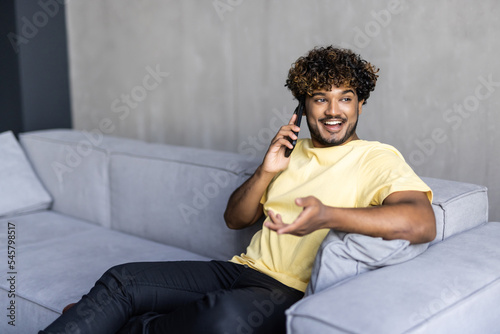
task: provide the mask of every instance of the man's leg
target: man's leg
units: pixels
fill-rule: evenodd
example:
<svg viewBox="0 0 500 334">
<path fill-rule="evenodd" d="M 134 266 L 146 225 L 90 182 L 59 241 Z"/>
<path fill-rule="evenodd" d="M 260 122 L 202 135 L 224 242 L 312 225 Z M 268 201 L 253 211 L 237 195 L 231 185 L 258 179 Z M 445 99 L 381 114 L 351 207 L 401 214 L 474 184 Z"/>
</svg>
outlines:
<svg viewBox="0 0 500 334">
<path fill-rule="evenodd" d="M 89 293 L 83 297 L 80 301 L 40 333 L 104 333 L 108 334 L 116 332 L 128 322 L 131 317 L 143 315 L 148 312 L 152 312 L 160 314 L 168 313 L 180 307 L 202 298 L 208 292 L 229 288 L 245 267 L 226 262 L 201 262 L 187 261 L 185 262 L 163 262 L 131 263 L 114 267 L 107 271 L 96 283 Z"/>
<path fill-rule="evenodd" d="M 303 292 L 288 287 L 268 276 L 247 267 L 234 282 L 230 288 L 207 293 L 204 297 L 179 308 L 172 312 L 162 315 L 153 315 L 146 320 L 147 324 L 135 328 L 142 328 L 142 332 L 131 330 L 127 333 L 142 333 L 146 334 L 167 333 L 240 334 L 247 334 L 270 333 L 277 334 L 286 332 L 286 321 L 285 310 L 303 297 Z M 144 322 L 144 317 L 137 322 Z"/>
</svg>

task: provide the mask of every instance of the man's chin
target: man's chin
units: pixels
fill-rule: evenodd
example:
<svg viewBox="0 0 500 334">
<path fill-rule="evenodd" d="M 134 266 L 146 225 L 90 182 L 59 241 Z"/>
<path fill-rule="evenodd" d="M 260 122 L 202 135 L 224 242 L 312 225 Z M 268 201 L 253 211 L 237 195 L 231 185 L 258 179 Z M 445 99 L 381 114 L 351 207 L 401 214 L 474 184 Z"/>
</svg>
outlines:
<svg viewBox="0 0 500 334">
<path fill-rule="evenodd" d="M 330 147 L 339 146 L 345 143 L 347 139 L 343 138 L 342 139 L 332 138 L 324 139 L 326 138 L 319 138 L 321 139 L 316 138 L 315 140 L 318 146 L 321 147 Z"/>
<path fill-rule="evenodd" d="M 324 145 L 329 146 L 338 146 L 344 144 L 348 138 L 345 135 L 345 133 L 337 132 L 339 133 L 328 133 L 328 135 L 323 135 L 321 139 Z"/>
</svg>

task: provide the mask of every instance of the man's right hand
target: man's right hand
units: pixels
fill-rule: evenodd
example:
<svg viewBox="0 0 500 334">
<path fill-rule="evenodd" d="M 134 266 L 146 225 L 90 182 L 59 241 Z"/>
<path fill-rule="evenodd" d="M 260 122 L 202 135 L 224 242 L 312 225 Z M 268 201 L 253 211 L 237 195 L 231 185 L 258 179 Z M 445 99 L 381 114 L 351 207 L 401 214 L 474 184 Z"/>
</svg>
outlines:
<svg viewBox="0 0 500 334">
<path fill-rule="evenodd" d="M 294 149 L 289 139 L 296 140 L 297 136 L 294 132 L 298 133 L 301 129 L 294 124 L 298 115 L 293 114 L 288 124 L 281 127 L 276 135 L 272 140 L 264 158 L 262 165 L 262 171 L 266 173 L 276 174 L 287 168 L 290 158 L 285 157 L 285 152 L 286 148 Z"/>
<path fill-rule="evenodd" d="M 285 148 L 293 149 L 293 145 L 288 141 L 289 136 L 292 140 L 297 138 L 293 131 L 297 132 L 301 129 L 295 125 L 296 114 L 294 114 L 287 125 L 282 126 L 271 142 L 261 165 L 257 168 L 256 172 L 237 189 L 233 193 L 229 199 L 224 216 L 227 226 L 233 229 L 240 229 L 251 225 L 257 221 L 263 214 L 262 206 L 260 200 L 275 175 L 287 168 L 290 158 L 285 157 Z"/>
</svg>

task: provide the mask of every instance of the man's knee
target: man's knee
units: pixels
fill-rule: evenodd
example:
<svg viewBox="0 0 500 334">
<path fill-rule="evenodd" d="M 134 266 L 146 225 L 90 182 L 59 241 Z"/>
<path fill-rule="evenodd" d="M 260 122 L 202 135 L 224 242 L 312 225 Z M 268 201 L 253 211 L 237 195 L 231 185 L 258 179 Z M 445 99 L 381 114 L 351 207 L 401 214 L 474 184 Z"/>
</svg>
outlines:
<svg viewBox="0 0 500 334">
<path fill-rule="evenodd" d="M 129 269 L 130 264 L 122 264 L 120 265 L 114 266 L 107 270 L 96 283 L 95 286 L 87 296 L 87 303 L 99 308 L 108 305 L 113 300 L 120 296 L 127 294 L 128 288 L 133 285 L 133 277 Z"/>
<path fill-rule="evenodd" d="M 106 285 L 109 289 L 114 288 L 114 289 L 133 284 L 134 282 L 134 276 L 131 270 L 134 266 L 134 263 L 126 263 L 118 265 L 112 267 L 105 272 L 99 280 L 100 283 Z"/>
</svg>

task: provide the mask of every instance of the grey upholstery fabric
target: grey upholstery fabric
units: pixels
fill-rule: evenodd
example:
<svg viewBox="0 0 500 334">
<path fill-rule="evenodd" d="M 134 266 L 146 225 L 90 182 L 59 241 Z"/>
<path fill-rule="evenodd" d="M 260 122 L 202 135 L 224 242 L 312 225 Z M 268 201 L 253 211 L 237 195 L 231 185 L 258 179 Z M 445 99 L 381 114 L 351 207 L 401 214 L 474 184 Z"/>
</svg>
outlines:
<svg viewBox="0 0 500 334">
<path fill-rule="evenodd" d="M 331 230 L 320 247 L 313 268 L 310 282 L 305 295 L 316 293 L 362 273 L 386 266 L 404 262 L 417 256 L 426 250 L 430 244 L 411 245 L 405 240 L 385 240 L 357 234 L 347 234 Z M 434 193 L 433 206 L 436 218 L 436 228 L 438 232 L 433 244 L 450 236 L 486 222 L 488 217 L 487 190 L 484 186 L 427 178 L 422 178 L 430 186 Z"/>
<path fill-rule="evenodd" d="M 51 204 L 52 200 L 49 194 L 44 188 L 33 170 L 24 152 L 11 131 L 0 133 L 0 187 L 1 191 L 0 198 L 0 217 L 6 217 L 21 213 L 39 210 L 48 208 Z"/>
<path fill-rule="evenodd" d="M 434 191 L 433 208 L 435 213 L 437 233 L 435 240 L 430 244 L 434 244 L 445 239 L 450 236 L 469 229 L 488 221 L 488 203 L 487 188 L 483 186 L 472 184 L 432 178 L 426 177 L 421 178 Z"/>
<path fill-rule="evenodd" d="M 156 144 L 74 130 L 49 130 L 21 134 L 21 143 L 35 172 L 54 200 L 51 210 L 14 215 L 0 220 L 0 253 L 6 254 L 7 222 L 12 222 L 16 225 L 18 250 L 17 319 L 16 333 L 32 333 L 50 323 L 66 304 L 80 298 L 103 272 L 116 264 L 133 261 L 225 259 L 243 250 L 259 225 L 240 231 L 227 231 L 222 217 L 229 194 L 249 176 L 255 164 L 238 154 Z M 498 282 L 500 223 L 489 223 L 475 229 L 467 230 L 487 221 L 487 193 L 484 187 L 456 182 L 424 178 L 435 193 L 433 206 L 437 220 L 438 236 L 426 252 L 406 262 L 363 273 L 307 297 L 288 311 L 289 333 L 326 333 L 353 332 L 357 333 L 440 332 L 492 332 L 491 325 L 496 323 L 500 286 Z M 371 259 L 361 243 L 355 243 L 356 248 L 350 250 L 371 269 L 390 262 Z M 6 261 L 0 261 L 0 298 L 4 300 L 8 290 Z M 0 323 L 0 333 L 8 333 L 11 329 L 5 321 Z M 320 261 L 328 260 L 330 255 L 323 253 Z M 333 267 L 328 265 L 322 269 L 327 274 Z"/>
<path fill-rule="evenodd" d="M 179 247 L 220 260 L 226 260 L 244 251 L 255 231 L 260 228 L 259 223 L 248 229 L 238 231 L 228 229 L 224 222 L 223 215 L 229 196 L 244 180 L 243 176 L 227 168 L 207 165 L 204 157 L 200 153 L 197 164 L 156 157 L 116 153 L 112 155 L 110 164 L 112 211 L 112 228 L 167 244 Z"/>
<path fill-rule="evenodd" d="M 424 253 L 410 261 L 368 272 L 353 279 L 303 299 L 287 311 L 289 333 L 481 333 L 498 333 L 498 301 L 500 297 L 500 248 L 497 243 L 500 233 L 500 223 L 487 223 L 469 231 L 455 235 L 440 243 L 432 246 Z"/>
<path fill-rule="evenodd" d="M 54 199 L 53 210 L 92 222 L 99 225 L 110 226 L 109 207 L 109 185 L 107 169 L 107 151 L 99 146 L 91 146 L 81 133 L 67 130 L 56 130 L 54 131 L 39 131 L 28 134 L 20 134 L 20 141 L 25 149 L 41 180 Z"/>
<path fill-rule="evenodd" d="M 223 260 L 243 252 L 259 225 L 240 231 L 229 230 L 225 225 L 223 215 L 228 198 L 232 191 L 248 177 L 246 171 L 255 165 L 245 157 L 233 153 L 155 144 L 135 140 L 97 135 L 83 131 L 65 130 L 38 131 L 22 134 L 20 138 L 44 183 L 54 198 L 53 210 L 115 229 Z"/>
<path fill-rule="evenodd" d="M 16 299 L 26 300 L 18 308 L 16 331 L 20 333 L 29 333 L 27 325 L 31 316 L 23 311 L 33 309 L 35 304 L 46 310 L 42 313 L 50 317 L 39 320 L 40 327 L 49 324 L 62 310 L 65 305 L 76 301 L 93 286 L 94 282 L 109 268 L 120 263 L 140 261 L 195 260 L 209 260 L 210 258 L 177 248 L 108 229 L 53 211 L 41 211 L 0 220 L 0 240 L 7 240 L 7 222 L 15 223 L 17 263 Z M 7 261 L 0 261 L 0 288 L 3 296 L 9 288 L 6 276 L 8 271 L 6 267 Z M 7 254 L 6 244 L 2 242 L 0 246 L 0 253 Z"/>
<path fill-rule="evenodd" d="M 320 292 L 345 280 L 368 271 L 381 268 L 385 266 L 401 263 L 409 260 L 424 252 L 428 247 L 429 243 L 419 244 L 411 244 L 406 240 L 385 240 L 364 235 L 352 233 L 343 233 L 331 230 L 325 238 L 321 245 L 315 260 L 312 271 L 311 279 L 306 291 L 306 296 Z"/>
</svg>

